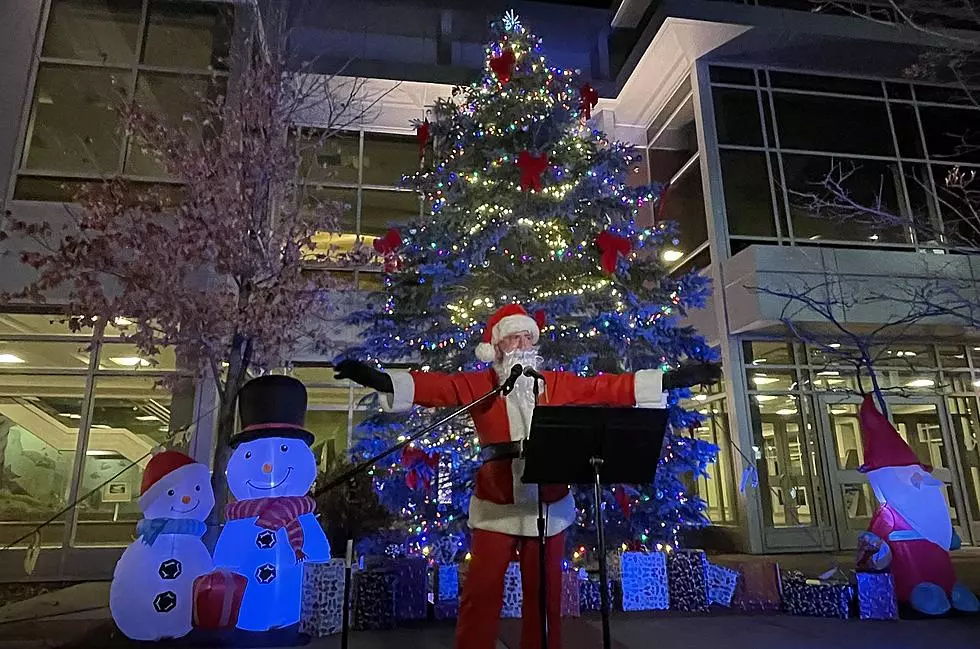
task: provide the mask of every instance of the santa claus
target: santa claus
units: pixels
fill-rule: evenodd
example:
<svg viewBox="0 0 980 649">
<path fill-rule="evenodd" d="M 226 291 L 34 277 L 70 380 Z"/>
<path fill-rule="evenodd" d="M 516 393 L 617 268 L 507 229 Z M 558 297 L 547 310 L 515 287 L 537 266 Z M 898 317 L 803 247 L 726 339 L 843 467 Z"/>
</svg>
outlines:
<svg viewBox="0 0 980 649">
<path fill-rule="evenodd" d="M 522 649 L 540 648 L 539 575 L 539 542 L 537 538 L 537 505 L 539 496 L 546 507 L 547 528 L 545 545 L 549 642 L 551 649 L 560 648 L 561 563 L 565 544 L 564 532 L 576 519 L 576 507 L 568 486 L 537 486 L 522 484 L 521 442 L 527 437 L 535 404 L 533 379 L 522 375 L 511 392 L 472 409 L 471 413 L 481 447 L 481 464 L 470 503 L 468 523 L 472 534 L 472 560 L 461 598 L 455 644 L 456 649 L 491 649 L 495 648 L 504 587 L 504 573 L 516 550 L 520 554 L 523 594 Z M 489 320 L 476 354 L 481 361 L 493 363 L 488 370 L 451 374 L 395 371 L 386 374 L 355 360 L 338 362 L 335 375 L 382 392 L 382 407 L 388 411 L 403 411 L 415 404 L 433 408 L 469 404 L 504 381 L 515 364 L 538 370 L 543 362 L 536 349 L 540 328 L 519 304 L 500 308 Z M 666 374 L 658 370 L 642 370 L 632 373 L 584 378 L 568 372 L 541 371 L 545 381 L 538 403 L 545 405 L 639 406 L 665 409 L 667 389 L 718 382 L 721 368 L 710 364 L 688 365 Z"/>
<path fill-rule="evenodd" d="M 952 607 L 962 611 L 975 612 L 980 609 L 976 596 L 957 581 L 949 550 L 959 548 L 959 540 L 952 526 L 942 481 L 930 475 L 932 468 L 920 462 L 911 448 L 890 423 L 875 407 L 871 395 L 866 395 L 859 412 L 863 440 L 865 464 L 858 470 L 866 474 L 880 505 L 862 539 L 862 545 L 871 551 L 865 561 L 868 567 L 882 569 L 889 563 L 894 577 L 897 599 L 925 615 L 943 615 Z"/>
</svg>

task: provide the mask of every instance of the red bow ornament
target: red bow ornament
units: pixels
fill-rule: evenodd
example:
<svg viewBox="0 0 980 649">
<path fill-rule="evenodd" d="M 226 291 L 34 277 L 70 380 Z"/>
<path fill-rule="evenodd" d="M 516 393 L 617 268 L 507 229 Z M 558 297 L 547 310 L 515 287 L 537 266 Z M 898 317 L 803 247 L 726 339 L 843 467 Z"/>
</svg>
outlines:
<svg viewBox="0 0 980 649">
<path fill-rule="evenodd" d="M 549 162 L 548 156 L 544 153 L 537 155 L 531 154 L 529 151 L 525 150 L 519 154 L 517 161 L 517 165 L 520 171 L 520 186 L 522 191 L 541 191 L 542 188 L 541 177 Z"/>
<path fill-rule="evenodd" d="M 538 310 L 534 313 L 533 317 L 540 331 L 545 327 L 547 320 L 547 313 L 543 310 Z"/>
<path fill-rule="evenodd" d="M 430 124 L 428 120 L 424 120 L 416 125 L 416 134 L 419 150 L 419 156 L 420 160 L 423 158 L 425 149 L 428 143 L 430 136 Z"/>
<path fill-rule="evenodd" d="M 510 80 L 516 60 L 516 56 L 511 48 L 507 47 L 498 55 L 491 57 L 490 62 L 491 69 L 497 77 L 501 84 L 505 84 Z"/>
<path fill-rule="evenodd" d="M 406 478 L 406 484 L 410 489 L 414 490 L 421 486 L 428 491 L 432 480 L 437 474 L 440 457 L 438 453 L 429 453 L 413 447 L 404 447 L 401 459 L 401 466 L 407 469 Z"/>
<path fill-rule="evenodd" d="M 398 251 L 403 242 L 399 232 L 396 228 L 391 228 L 383 237 L 375 239 L 372 244 L 376 252 L 384 258 L 384 272 L 388 273 L 396 271 L 400 266 L 400 260 L 398 255 Z"/>
<path fill-rule="evenodd" d="M 599 96 L 597 91 L 589 84 L 584 84 L 580 90 L 580 100 L 579 109 L 584 114 L 586 121 L 592 118 L 591 109 L 597 105 Z"/>
<path fill-rule="evenodd" d="M 639 495 L 637 494 L 639 493 L 622 485 L 619 485 L 613 488 L 613 494 L 616 501 L 619 506 L 624 517 L 628 519 L 630 518 L 632 511 L 632 498 Z"/>
<path fill-rule="evenodd" d="M 606 272 L 611 274 L 615 272 L 618 256 L 621 255 L 625 257 L 630 254 L 632 247 L 630 241 L 626 238 L 608 231 L 604 231 L 596 237 L 596 244 L 601 252 L 601 263 L 602 267 Z"/>
</svg>

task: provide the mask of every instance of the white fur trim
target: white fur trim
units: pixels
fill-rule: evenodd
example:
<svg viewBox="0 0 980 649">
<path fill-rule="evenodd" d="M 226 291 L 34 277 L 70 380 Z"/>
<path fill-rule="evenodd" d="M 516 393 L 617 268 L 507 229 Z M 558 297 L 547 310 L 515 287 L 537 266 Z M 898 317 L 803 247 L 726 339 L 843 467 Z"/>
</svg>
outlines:
<svg viewBox="0 0 980 649">
<path fill-rule="evenodd" d="M 532 335 L 533 343 L 537 344 L 540 333 L 538 326 L 535 320 L 527 315 L 516 314 L 502 318 L 493 328 L 491 338 L 491 344 L 495 345 L 503 338 L 511 334 L 522 331 L 529 331 Z"/>
<path fill-rule="evenodd" d="M 495 358 L 495 351 L 492 344 L 481 342 L 477 347 L 475 353 L 478 360 L 485 362 L 492 362 Z"/>
<path fill-rule="evenodd" d="M 473 529 L 478 529 L 516 536 L 538 537 L 537 523 L 538 511 L 536 498 L 528 502 L 520 504 L 497 504 L 474 496 L 470 499 L 468 526 Z M 575 522 L 577 514 L 573 495 L 569 493 L 559 501 L 545 505 L 545 514 L 547 522 L 546 536 L 553 536 L 565 530 Z"/>
<path fill-rule="evenodd" d="M 667 394 L 663 389 L 663 372 L 659 370 L 640 370 L 635 373 L 634 382 L 634 395 L 636 406 L 640 408 L 663 409 L 667 408 Z"/>
<path fill-rule="evenodd" d="M 196 480 L 202 483 L 202 487 L 210 488 L 210 469 L 205 465 L 197 462 L 181 466 L 162 477 L 153 484 L 140 497 L 138 503 L 141 510 L 145 510 L 151 503 L 175 485 L 185 482 L 192 482 Z"/>
<path fill-rule="evenodd" d="M 415 393 L 414 380 L 409 372 L 401 370 L 387 372 L 393 384 L 393 394 L 385 393 L 380 393 L 380 404 L 383 410 L 387 412 L 404 412 L 410 410 L 414 403 L 414 397 Z"/>
</svg>

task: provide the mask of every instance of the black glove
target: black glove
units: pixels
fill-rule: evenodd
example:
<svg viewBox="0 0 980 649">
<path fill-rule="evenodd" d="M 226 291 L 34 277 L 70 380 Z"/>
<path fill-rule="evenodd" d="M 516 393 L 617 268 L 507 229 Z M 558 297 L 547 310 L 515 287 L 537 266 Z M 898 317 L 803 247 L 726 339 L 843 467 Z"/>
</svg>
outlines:
<svg viewBox="0 0 980 649">
<path fill-rule="evenodd" d="M 344 359 L 335 366 L 335 379 L 348 379 L 362 386 L 371 388 L 379 392 L 394 393 L 392 381 L 389 375 L 371 367 L 361 361 L 350 359 Z"/>
<path fill-rule="evenodd" d="M 667 372 L 663 377 L 663 390 L 691 387 L 697 385 L 710 385 L 718 382 L 722 375 L 720 364 L 703 362 L 685 364 L 678 368 Z"/>
</svg>

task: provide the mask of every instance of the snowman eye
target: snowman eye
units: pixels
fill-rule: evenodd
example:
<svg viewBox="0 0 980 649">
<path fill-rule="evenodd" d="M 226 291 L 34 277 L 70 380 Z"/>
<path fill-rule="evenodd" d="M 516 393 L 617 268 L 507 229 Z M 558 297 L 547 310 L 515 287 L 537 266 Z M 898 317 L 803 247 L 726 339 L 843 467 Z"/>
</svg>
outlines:
<svg viewBox="0 0 980 649">
<path fill-rule="evenodd" d="M 288 448 L 288 446 L 284 444 L 282 446 L 281 444 L 280 450 L 283 452 L 287 452 Z"/>
<path fill-rule="evenodd" d="M 252 452 L 248 451 L 244 454 L 245 459 L 250 459 L 252 454 L 250 453 Z"/>
<path fill-rule="evenodd" d="M 173 489 L 171 489 L 166 493 L 170 496 L 174 496 L 175 492 Z"/>
<path fill-rule="evenodd" d="M 201 490 L 201 486 L 200 485 L 196 485 L 194 490 L 199 492 Z"/>
</svg>

